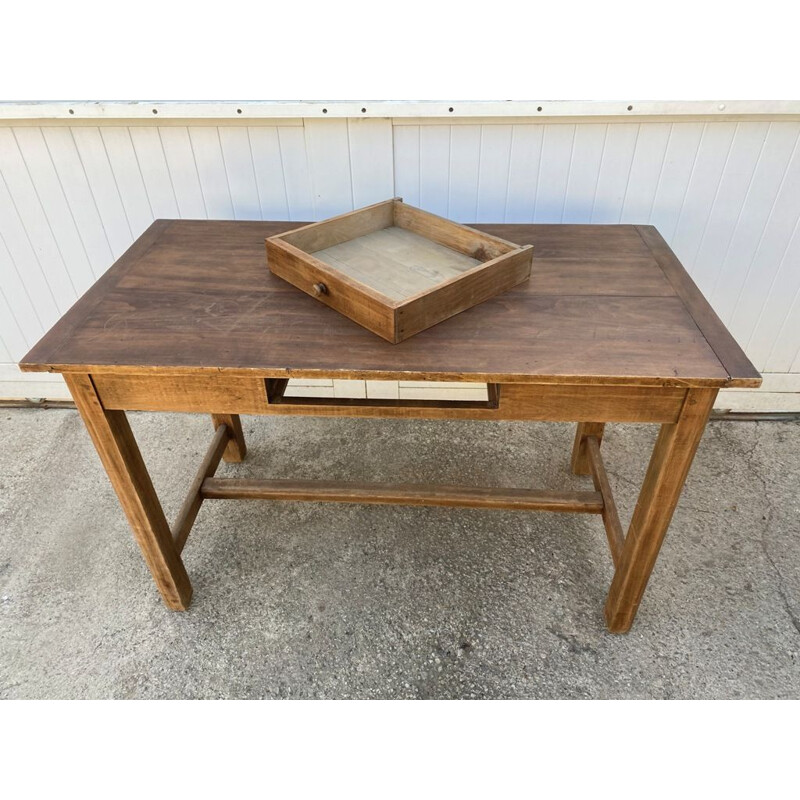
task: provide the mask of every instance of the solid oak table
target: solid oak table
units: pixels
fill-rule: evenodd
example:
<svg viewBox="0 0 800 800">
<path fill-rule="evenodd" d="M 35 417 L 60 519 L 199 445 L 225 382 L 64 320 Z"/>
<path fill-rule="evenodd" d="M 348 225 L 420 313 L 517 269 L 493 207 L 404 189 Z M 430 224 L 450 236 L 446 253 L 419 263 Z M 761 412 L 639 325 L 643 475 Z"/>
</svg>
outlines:
<svg viewBox="0 0 800 800">
<path fill-rule="evenodd" d="M 657 231 L 648 225 L 481 225 L 475 227 L 517 243 L 535 245 L 531 280 L 398 344 L 390 344 L 269 273 L 265 261 L 265 239 L 300 222 L 156 221 L 23 359 L 22 370 L 62 372 L 168 608 L 186 610 L 193 591 L 180 554 L 202 502 L 215 497 L 454 506 L 595 513 L 602 516 L 615 568 L 605 610 L 609 630 L 624 633 L 632 624 L 716 396 L 720 387 L 757 387 L 762 380 Z M 577 421 L 572 471 L 592 476 L 594 491 L 571 492 L 444 486 L 214 478 L 220 460 L 241 461 L 246 452 L 239 414 L 280 414 L 492 420 Z M 211 413 L 216 432 L 176 522 L 169 527 L 124 413 L 131 410 Z M 489 384 L 486 402 L 293 398 L 283 395 L 289 377 L 382 380 L 480 381 Z M 600 450 L 606 422 L 659 423 L 661 427 L 627 535 L 622 530 Z"/>
</svg>

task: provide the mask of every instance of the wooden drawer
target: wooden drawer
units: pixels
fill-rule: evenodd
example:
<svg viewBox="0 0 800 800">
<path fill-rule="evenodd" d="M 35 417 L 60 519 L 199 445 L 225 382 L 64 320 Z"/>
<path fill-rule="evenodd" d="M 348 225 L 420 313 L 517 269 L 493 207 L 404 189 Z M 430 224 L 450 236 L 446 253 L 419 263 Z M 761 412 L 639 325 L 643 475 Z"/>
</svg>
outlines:
<svg viewBox="0 0 800 800">
<path fill-rule="evenodd" d="M 397 343 L 528 279 L 531 271 L 532 245 L 520 246 L 404 204 L 399 197 L 268 238 L 266 244 L 269 271 L 390 342 Z"/>
</svg>

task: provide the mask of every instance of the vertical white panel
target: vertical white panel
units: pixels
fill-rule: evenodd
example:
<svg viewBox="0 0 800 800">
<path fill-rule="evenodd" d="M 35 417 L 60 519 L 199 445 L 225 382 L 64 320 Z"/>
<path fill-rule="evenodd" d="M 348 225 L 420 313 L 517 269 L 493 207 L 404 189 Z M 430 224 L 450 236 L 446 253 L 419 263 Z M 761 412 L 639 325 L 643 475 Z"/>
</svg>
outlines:
<svg viewBox="0 0 800 800">
<path fill-rule="evenodd" d="M 48 292 L 62 314 L 73 303 L 77 296 L 46 215 L 12 131 L 10 128 L 0 128 L 0 173 L 3 177 L 26 238 L 34 252 L 38 270 L 44 281 Z"/>
<path fill-rule="evenodd" d="M 3 321 L 3 336 L 0 336 L 0 364 L 10 364 L 17 360 L 16 357 L 11 355 L 12 349 L 24 354 L 26 352 L 22 337 L 14 319 L 11 315 L 11 311 L 2 292 L 0 292 L 0 317 Z M 16 332 L 19 338 L 16 342 L 16 347 L 13 346 L 11 337 Z M 8 338 L 8 344 L 5 343 Z"/>
<path fill-rule="evenodd" d="M 177 202 L 158 127 L 146 127 L 134 126 L 127 129 L 134 151 L 153 217 L 160 219 L 171 219 L 181 217 Z"/>
<path fill-rule="evenodd" d="M 306 147 L 312 182 L 315 219 L 321 219 L 353 210 L 353 194 L 349 150 L 347 120 L 306 120 L 305 125 Z"/>
<path fill-rule="evenodd" d="M 728 154 L 726 166 L 715 197 L 711 206 L 706 226 L 694 261 L 693 276 L 701 289 L 710 298 L 713 294 L 713 290 L 721 270 L 723 261 L 769 130 L 769 124 L 763 121 L 738 125 Z"/>
<path fill-rule="evenodd" d="M 70 277 L 70 281 L 77 295 L 82 294 L 95 281 L 95 274 L 73 213 L 62 187 L 40 127 L 20 127 L 15 129 L 14 133 L 28 173 L 33 182 Z M 105 260 L 97 263 L 98 269 L 104 268 Z"/>
<path fill-rule="evenodd" d="M 449 194 L 450 125 L 422 125 L 420 129 L 420 194 L 419 203 L 420 207 L 432 213 L 447 217 L 449 212 L 448 206 Z"/>
<path fill-rule="evenodd" d="M 220 141 L 218 127 L 194 126 L 188 130 L 206 209 L 209 219 L 234 219 L 234 211 Z"/>
<path fill-rule="evenodd" d="M 200 182 L 194 151 L 188 128 L 182 127 L 165 126 L 157 131 L 169 171 L 170 182 L 173 189 L 180 217 L 187 219 L 203 219 L 209 216 Z"/>
<path fill-rule="evenodd" d="M 91 264 L 95 275 L 99 276 L 113 263 L 114 257 L 98 210 L 69 127 L 43 127 L 42 132 L 55 169 Z"/>
<path fill-rule="evenodd" d="M 739 299 L 779 191 L 784 174 L 797 141 L 797 126 L 792 124 L 771 123 L 766 142 L 755 170 L 724 260 L 720 279 L 710 299 L 715 309 L 725 322 L 730 322 Z M 742 337 L 750 332 L 732 327 L 731 331 L 735 337 Z"/>
<path fill-rule="evenodd" d="M 558 125 L 546 125 L 544 131 L 538 177 L 534 222 L 539 223 L 560 223 L 563 216 L 575 134 L 575 125 Z"/>
<path fill-rule="evenodd" d="M 128 127 L 113 126 L 99 129 L 133 236 L 138 237 L 153 222 L 154 218 Z"/>
<path fill-rule="evenodd" d="M 540 125 L 514 125 L 512 133 L 508 194 L 506 209 L 506 221 L 510 223 L 528 223 L 533 220 L 535 208 L 544 126 Z"/>
<path fill-rule="evenodd" d="M 252 220 L 263 219 L 254 168 L 248 129 L 244 127 L 234 126 L 223 126 L 218 129 L 227 181 L 229 186 L 235 219 Z"/>
<path fill-rule="evenodd" d="M 34 340 L 57 320 L 60 313 L 28 235 L 15 207 L 4 178 L 0 174 L 0 219 L 3 227 L 2 234 L 5 247 L 0 255 L 3 261 L 3 287 L 9 286 L 7 299 L 20 313 L 17 317 L 27 337 Z"/>
<path fill-rule="evenodd" d="M 17 356 L 11 354 L 18 352 L 24 355 L 26 348 L 25 342 L 1 291 L 0 292 L 0 320 L 2 320 L 0 327 L 0 364 L 7 363 L 12 363 L 17 360 Z"/>
<path fill-rule="evenodd" d="M 797 352 L 790 368 L 790 372 L 795 373 L 800 373 L 800 343 L 798 343 Z M 800 305 L 796 303 L 795 304 L 790 315 L 793 320 L 797 320 L 800 319 Z"/>
<path fill-rule="evenodd" d="M 770 298 L 765 305 L 763 312 L 749 345 L 748 350 L 765 371 L 782 372 L 791 370 L 795 353 L 800 352 L 800 267 L 800 218 L 799 218 L 788 246 L 781 260 L 777 277 Z"/>
<path fill-rule="evenodd" d="M 351 167 L 352 191 L 354 207 L 358 208 L 394 197 L 392 125 L 389 119 L 350 119 L 348 123 L 349 152 Z"/>
<path fill-rule="evenodd" d="M 119 258 L 130 245 L 134 238 L 107 155 L 99 129 L 95 127 L 75 127 L 72 132 L 73 138 L 110 245 L 114 258 Z"/>
<path fill-rule="evenodd" d="M 310 221 L 314 219 L 313 191 L 306 147 L 304 128 L 287 127 L 279 126 L 278 133 L 289 211 L 289 220 Z"/>
<path fill-rule="evenodd" d="M 703 233 L 729 154 L 735 131 L 735 125 L 731 123 L 711 123 L 706 126 L 699 146 L 695 162 L 671 245 L 685 267 L 691 272 L 701 241 Z"/>
<path fill-rule="evenodd" d="M 650 218 L 650 223 L 656 226 L 664 238 L 669 242 L 673 237 L 681 211 L 704 128 L 704 123 L 675 123 L 671 128 L 664 162 L 657 186 Z"/>
<path fill-rule="evenodd" d="M 572 155 L 572 161 L 567 188 L 563 220 L 566 223 L 587 223 L 591 221 L 595 199 L 600 166 L 603 154 L 608 125 L 600 124 L 577 125 Z"/>
<path fill-rule="evenodd" d="M 420 127 L 400 125 L 394 127 L 393 135 L 394 143 L 394 176 L 395 185 L 394 194 L 413 206 L 420 206 Z"/>
<path fill-rule="evenodd" d="M 505 222 L 511 150 L 512 125 L 483 125 L 482 129 L 478 186 L 478 199 L 477 220 L 483 222 Z"/>
<path fill-rule="evenodd" d="M 654 196 L 665 158 L 671 126 L 666 123 L 640 125 L 621 215 L 621 222 L 636 224 L 643 224 L 649 221 Z"/>
<path fill-rule="evenodd" d="M 249 139 L 252 155 L 253 166 L 263 219 L 278 220 L 290 220 L 286 188 L 277 127 L 258 126 L 249 128 Z"/>
<path fill-rule="evenodd" d="M 767 357 L 770 343 L 776 336 L 798 284 L 797 277 L 800 273 L 800 262 L 787 263 L 785 259 L 800 218 L 800 140 L 796 139 L 793 155 L 782 178 L 781 184 L 751 263 L 731 321 L 732 326 L 742 335 L 742 343 L 759 363 Z M 753 349 L 756 326 L 760 323 L 760 330 L 757 339 L 757 349 Z"/>
<path fill-rule="evenodd" d="M 8 312 L 0 316 L 0 331 L 15 357 L 21 357 L 36 341 L 44 333 L 44 328 L 8 249 L 6 245 L 3 233 L 0 237 L 0 287 L 3 297 L 3 303 Z M 8 219 L 4 217 L 2 220 L 4 232 Z M 0 188 L 0 195 L 4 189 L 4 183 Z"/>
<path fill-rule="evenodd" d="M 477 217 L 479 167 L 481 144 L 481 127 L 476 125 L 455 125 L 450 130 L 448 206 L 448 217 L 456 221 L 465 223 L 475 221 Z"/>
<path fill-rule="evenodd" d="M 609 124 L 599 172 L 592 218 L 593 223 L 618 223 L 620 220 L 639 129 L 637 124 Z"/>
<path fill-rule="evenodd" d="M 396 381 L 388 381 L 382 380 L 372 381 L 366 380 L 366 397 L 373 399 L 399 399 L 399 383 Z"/>
</svg>

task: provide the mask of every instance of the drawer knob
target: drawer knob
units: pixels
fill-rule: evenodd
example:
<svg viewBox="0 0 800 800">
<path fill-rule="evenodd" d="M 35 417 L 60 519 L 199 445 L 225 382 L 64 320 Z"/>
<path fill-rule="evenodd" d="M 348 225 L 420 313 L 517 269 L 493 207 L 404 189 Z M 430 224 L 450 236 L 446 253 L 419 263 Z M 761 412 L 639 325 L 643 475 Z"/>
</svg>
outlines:
<svg viewBox="0 0 800 800">
<path fill-rule="evenodd" d="M 313 291 L 315 296 L 328 295 L 328 289 L 325 284 L 320 282 L 313 285 Z"/>
</svg>

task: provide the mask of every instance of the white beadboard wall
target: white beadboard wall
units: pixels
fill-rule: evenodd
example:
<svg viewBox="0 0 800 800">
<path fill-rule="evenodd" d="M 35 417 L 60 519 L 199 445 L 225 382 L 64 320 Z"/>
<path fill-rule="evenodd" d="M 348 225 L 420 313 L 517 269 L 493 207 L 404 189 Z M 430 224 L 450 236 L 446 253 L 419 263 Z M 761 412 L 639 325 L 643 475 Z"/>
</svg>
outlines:
<svg viewBox="0 0 800 800">
<path fill-rule="evenodd" d="M 0 398 L 68 398 L 59 376 L 20 373 L 15 363 L 155 218 L 277 219 L 316 220 L 393 196 L 458 221 L 503 222 L 644 223 L 656 225 L 765 378 L 761 391 L 723 391 L 717 406 L 737 410 L 800 411 L 800 122 L 793 120 L 674 120 L 544 121 L 500 118 L 457 120 L 403 118 L 365 119 L 268 119 L 249 124 L 216 120 L 166 121 L 33 122 L 0 122 Z M 466 399 L 482 391 L 478 385 L 442 386 L 347 381 L 301 382 L 294 386 L 294 393 L 394 397 L 431 396 L 458 393 Z"/>
</svg>

